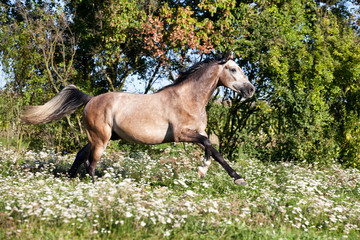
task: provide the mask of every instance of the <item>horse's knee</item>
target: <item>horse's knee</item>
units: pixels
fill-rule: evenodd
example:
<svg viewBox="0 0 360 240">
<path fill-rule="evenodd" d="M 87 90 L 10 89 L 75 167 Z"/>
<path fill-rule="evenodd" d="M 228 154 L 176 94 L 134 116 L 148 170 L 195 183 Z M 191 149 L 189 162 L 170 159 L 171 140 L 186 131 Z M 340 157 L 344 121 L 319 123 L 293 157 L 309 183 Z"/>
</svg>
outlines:
<svg viewBox="0 0 360 240">
<path fill-rule="evenodd" d="M 210 139 L 204 136 L 203 135 L 200 142 L 205 148 L 205 149 L 211 146 L 212 146 L 212 144 L 210 140 L 208 140 Z"/>
</svg>

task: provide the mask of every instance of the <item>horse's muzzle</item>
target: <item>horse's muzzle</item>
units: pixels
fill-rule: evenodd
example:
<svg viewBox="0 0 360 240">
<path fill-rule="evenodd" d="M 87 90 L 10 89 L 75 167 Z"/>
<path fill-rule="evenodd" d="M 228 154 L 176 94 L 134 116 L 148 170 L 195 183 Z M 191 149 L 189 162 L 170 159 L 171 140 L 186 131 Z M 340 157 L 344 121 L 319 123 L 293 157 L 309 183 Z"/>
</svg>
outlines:
<svg viewBox="0 0 360 240">
<path fill-rule="evenodd" d="M 238 85 L 234 85 L 235 89 L 241 94 L 243 98 L 248 99 L 246 98 L 251 98 L 253 95 L 255 91 L 255 87 L 250 83 L 246 83 L 240 86 Z"/>
</svg>

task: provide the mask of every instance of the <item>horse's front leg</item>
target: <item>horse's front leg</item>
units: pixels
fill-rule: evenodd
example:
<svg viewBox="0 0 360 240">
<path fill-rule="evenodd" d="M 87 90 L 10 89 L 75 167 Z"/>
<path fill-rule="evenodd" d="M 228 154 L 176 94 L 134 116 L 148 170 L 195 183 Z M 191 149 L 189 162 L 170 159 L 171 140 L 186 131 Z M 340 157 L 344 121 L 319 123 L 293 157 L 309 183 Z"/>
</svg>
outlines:
<svg viewBox="0 0 360 240">
<path fill-rule="evenodd" d="M 198 167 L 198 175 L 200 178 L 204 178 L 206 174 L 211 163 L 211 158 L 210 160 L 211 153 L 208 148 L 205 148 L 205 146 L 199 143 L 198 144 L 205 152 L 205 158 L 203 159 L 203 163 L 202 165 Z"/>
<path fill-rule="evenodd" d="M 200 143 L 201 144 L 205 147 L 205 153 L 208 151 L 211 155 L 226 171 L 233 179 L 234 177 L 234 183 L 238 185 L 245 185 L 246 183 L 242 177 L 238 175 L 234 169 L 232 169 L 222 156 L 213 146 L 210 141 L 207 137 L 200 134 L 194 130 L 188 129 L 184 129 L 181 133 L 179 137 L 179 141 L 188 142 Z"/>
</svg>

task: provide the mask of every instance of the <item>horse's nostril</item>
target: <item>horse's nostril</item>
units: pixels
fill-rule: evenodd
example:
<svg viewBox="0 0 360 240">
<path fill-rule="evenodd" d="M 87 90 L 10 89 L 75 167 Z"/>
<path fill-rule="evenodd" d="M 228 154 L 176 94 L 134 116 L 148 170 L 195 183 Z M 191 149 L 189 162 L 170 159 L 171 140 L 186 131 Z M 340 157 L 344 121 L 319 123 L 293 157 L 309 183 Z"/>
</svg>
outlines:
<svg viewBox="0 0 360 240">
<path fill-rule="evenodd" d="M 252 95 L 255 91 L 255 87 L 253 86 L 252 85 L 249 91 Z"/>
<path fill-rule="evenodd" d="M 249 97 L 250 97 L 254 94 L 255 90 L 255 87 L 251 84 L 250 83 L 247 87 L 247 92 Z"/>
<path fill-rule="evenodd" d="M 255 87 L 250 83 L 244 83 L 243 85 L 239 84 L 234 84 L 233 86 L 237 91 L 241 93 L 244 98 L 248 98 L 252 97 L 255 91 Z"/>
</svg>

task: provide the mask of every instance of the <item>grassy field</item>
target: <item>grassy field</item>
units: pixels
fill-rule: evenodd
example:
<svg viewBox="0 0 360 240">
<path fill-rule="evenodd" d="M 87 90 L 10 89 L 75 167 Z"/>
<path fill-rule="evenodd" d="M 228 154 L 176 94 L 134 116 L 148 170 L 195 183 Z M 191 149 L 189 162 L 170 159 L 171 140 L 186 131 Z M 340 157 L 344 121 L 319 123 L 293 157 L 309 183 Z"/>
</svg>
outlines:
<svg viewBox="0 0 360 240">
<path fill-rule="evenodd" d="M 98 164 L 97 181 L 93 185 L 82 169 L 79 178 L 69 179 L 64 175 L 74 159 L 74 155 L 61 156 L 49 150 L 37 153 L 31 152 L 20 154 L 0 147 L 0 239 L 244 239 L 360 239 L 360 171 L 355 169 L 344 169 L 336 164 L 327 167 L 304 163 L 299 165 L 291 163 L 265 164 L 255 159 L 245 158 L 231 164 L 247 181 L 247 186 L 236 186 L 215 161 L 210 168 L 207 176 L 203 179 L 197 178 L 197 169 L 203 154 L 195 150 L 187 151 L 180 148 L 166 148 L 157 150 L 158 154 L 149 154 L 145 152 L 126 154 L 119 151 L 108 151 Z"/>
</svg>

